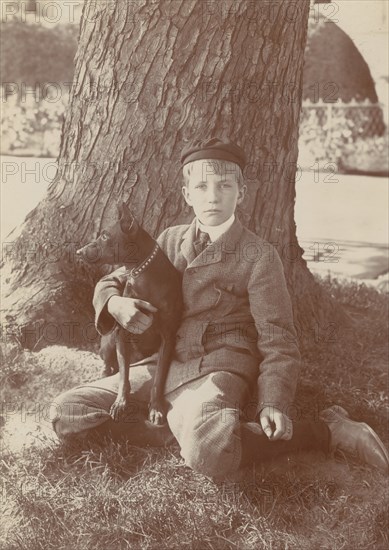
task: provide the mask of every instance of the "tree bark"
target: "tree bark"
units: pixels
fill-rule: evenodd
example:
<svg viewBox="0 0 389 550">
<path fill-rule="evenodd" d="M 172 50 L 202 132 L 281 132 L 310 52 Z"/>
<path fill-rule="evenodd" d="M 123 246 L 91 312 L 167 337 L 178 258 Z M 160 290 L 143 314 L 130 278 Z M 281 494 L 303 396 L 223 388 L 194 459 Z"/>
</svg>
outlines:
<svg viewBox="0 0 389 550">
<path fill-rule="evenodd" d="M 244 173 L 249 194 L 238 213 L 244 224 L 276 246 L 282 258 L 293 302 L 296 322 L 302 335 L 333 318 L 336 312 L 329 297 L 323 297 L 301 256 L 294 219 L 295 183 L 298 132 L 302 90 L 302 74 L 310 0 L 271 2 L 267 0 L 208 0 L 149 0 L 88 1 L 84 8 L 70 106 L 64 123 L 57 175 L 50 187 L 46 198 L 29 215 L 8 248 L 2 268 L 4 288 L 3 309 L 8 330 L 20 329 L 23 346 L 39 348 L 49 343 L 87 344 L 96 339 L 92 329 L 93 313 L 90 305 L 93 286 L 102 271 L 87 269 L 75 261 L 74 251 L 78 246 L 96 236 L 109 219 L 116 216 L 116 204 L 127 201 L 149 233 L 156 236 L 167 226 L 188 222 L 193 216 L 181 198 L 182 176 L 179 169 L 180 151 L 187 140 L 216 134 L 233 139 L 246 150 L 250 162 Z"/>
</svg>

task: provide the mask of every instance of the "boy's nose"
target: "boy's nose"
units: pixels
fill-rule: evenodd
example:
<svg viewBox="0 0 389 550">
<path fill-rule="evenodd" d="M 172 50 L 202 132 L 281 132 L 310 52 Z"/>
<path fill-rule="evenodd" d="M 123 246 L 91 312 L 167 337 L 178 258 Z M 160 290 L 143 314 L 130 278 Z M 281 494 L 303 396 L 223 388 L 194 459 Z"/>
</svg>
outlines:
<svg viewBox="0 0 389 550">
<path fill-rule="evenodd" d="M 217 190 L 218 189 L 209 188 L 207 194 L 207 201 L 211 203 L 216 202 L 217 202 L 219 198 L 219 194 Z"/>
</svg>

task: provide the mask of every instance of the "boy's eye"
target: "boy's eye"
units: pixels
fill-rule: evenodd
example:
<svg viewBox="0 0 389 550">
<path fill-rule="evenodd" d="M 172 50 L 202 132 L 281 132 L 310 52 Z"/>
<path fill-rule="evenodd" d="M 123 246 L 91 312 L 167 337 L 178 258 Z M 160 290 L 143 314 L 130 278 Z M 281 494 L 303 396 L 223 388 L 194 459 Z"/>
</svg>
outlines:
<svg viewBox="0 0 389 550">
<path fill-rule="evenodd" d="M 198 189 L 202 189 L 206 188 L 206 184 L 204 183 L 200 183 L 196 185 L 195 188 Z"/>
<path fill-rule="evenodd" d="M 219 185 L 219 189 L 222 190 L 222 191 L 231 189 L 231 187 L 232 187 L 230 183 L 222 183 Z"/>
</svg>

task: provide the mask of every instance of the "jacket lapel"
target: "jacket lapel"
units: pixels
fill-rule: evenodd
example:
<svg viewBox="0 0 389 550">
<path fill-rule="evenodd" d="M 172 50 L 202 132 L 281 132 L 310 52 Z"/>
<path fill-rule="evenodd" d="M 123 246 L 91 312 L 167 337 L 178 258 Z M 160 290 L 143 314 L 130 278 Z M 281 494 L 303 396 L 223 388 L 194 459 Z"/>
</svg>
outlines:
<svg viewBox="0 0 389 550">
<path fill-rule="evenodd" d="M 196 252 L 193 244 L 195 240 L 196 232 L 196 218 L 195 218 L 183 235 L 181 243 L 181 252 L 185 259 L 188 265 L 192 263 L 192 262 L 196 257 Z"/>
</svg>

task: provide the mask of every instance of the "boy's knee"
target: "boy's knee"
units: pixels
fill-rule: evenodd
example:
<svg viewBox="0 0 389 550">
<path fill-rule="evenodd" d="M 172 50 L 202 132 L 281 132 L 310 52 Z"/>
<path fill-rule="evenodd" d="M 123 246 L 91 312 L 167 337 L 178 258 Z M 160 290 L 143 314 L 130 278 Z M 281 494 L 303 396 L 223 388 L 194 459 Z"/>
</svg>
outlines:
<svg viewBox="0 0 389 550">
<path fill-rule="evenodd" d="M 66 401 L 60 396 L 52 402 L 50 410 L 50 419 L 52 427 L 57 436 L 62 440 L 64 440 L 71 436 L 75 433 L 74 428 L 74 416 L 71 412 L 71 403 Z"/>
<path fill-rule="evenodd" d="M 194 470 L 207 476 L 221 478 L 225 477 L 237 471 L 241 461 L 241 451 L 240 428 L 239 420 L 237 416 L 238 411 L 231 409 L 224 418 L 219 414 L 209 415 L 202 423 L 187 434 L 183 441 L 180 442 L 181 448 L 181 454 L 185 460 L 186 464 Z"/>
<path fill-rule="evenodd" d="M 51 403 L 50 412 L 50 419 L 53 429 L 58 437 L 63 440 L 76 437 L 79 439 L 86 437 L 92 429 L 106 421 L 109 416 L 108 411 L 104 408 L 99 407 L 97 403 L 93 403 L 88 396 L 83 393 L 82 388 L 75 388 L 74 390 L 70 390 L 61 394 Z"/>
<path fill-rule="evenodd" d="M 66 426 L 70 417 L 69 411 L 70 407 L 70 404 L 67 398 L 68 391 L 56 397 L 51 404 L 50 409 L 50 419 L 53 429 L 58 437 L 62 439 L 66 436 L 67 431 Z"/>
</svg>

